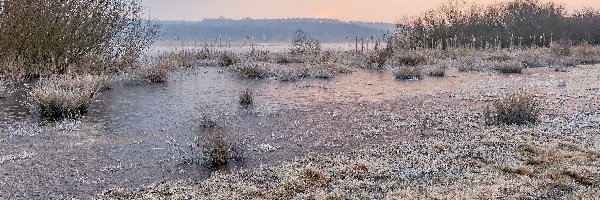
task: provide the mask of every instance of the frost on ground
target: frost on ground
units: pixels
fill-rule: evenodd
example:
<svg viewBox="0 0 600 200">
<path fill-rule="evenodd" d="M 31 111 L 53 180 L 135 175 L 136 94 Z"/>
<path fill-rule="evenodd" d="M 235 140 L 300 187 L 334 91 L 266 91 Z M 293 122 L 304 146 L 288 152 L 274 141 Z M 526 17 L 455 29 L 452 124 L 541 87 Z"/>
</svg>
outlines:
<svg viewBox="0 0 600 200">
<path fill-rule="evenodd" d="M 23 159 L 27 159 L 35 155 L 35 153 L 24 151 L 19 154 L 13 155 L 0 155 L 0 164 L 2 164 L 6 162 L 18 160 Z"/>
<path fill-rule="evenodd" d="M 292 198 L 314 198 L 321 199 L 335 197 L 356 199 L 369 198 L 381 199 L 410 198 L 440 198 L 444 199 L 465 198 L 469 199 L 490 198 L 590 198 L 600 196 L 600 136 L 598 130 L 599 114 L 589 115 L 584 112 L 573 112 L 568 119 L 524 127 L 512 126 L 492 127 L 464 132 L 447 131 L 445 135 L 428 135 L 425 131 L 419 140 L 383 146 L 379 149 L 358 151 L 345 155 L 335 155 L 306 159 L 282 166 L 237 172 L 233 174 L 216 174 L 211 178 L 196 184 L 181 182 L 172 182 L 159 184 L 140 191 L 132 191 L 124 189 L 112 189 L 104 192 L 105 197 L 132 198 L 156 198 L 171 197 L 175 198 L 204 197 L 223 199 L 265 198 L 269 199 Z M 580 128 L 574 124 L 587 124 L 597 129 Z M 576 119 L 581 123 L 569 123 Z"/>
<path fill-rule="evenodd" d="M 198 198 L 217 199 L 428 199 L 532 199 L 592 199 L 600 196 L 600 115 L 598 101 L 599 93 L 595 92 L 596 85 L 587 85 L 581 80 L 574 79 L 567 89 L 551 84 L 546 80 L 533 78 L 526 81 L 516 76 L 497 81 L 492 80 L 465 90 L 428 96 L 415 104 L 408 104 L 411 118 L 391 117 L 388 121 L 364 124 L 363 139 L 391 134 L 390 129 L 409 126 L 406 130 L 417 136 L 414 139 L 386 144 L 342 154 L 331 154 L 323 156 L 309 157 L 285 165 L 238 171 L 233 173 L 216 173 L 208 179 L 199 182 L 171 181 L 160 183 L 141 189 L 114 188 L 103 191 L 100 198 L 147 199 L 173 198 L 178 199 Z M 528 89 L 543 101 L 539 123 L 520 126 L 486 126 L 482 117 L 482 109 L 492 101 L 507 92 L 502 88 L 514 88 L 509 83 L 518 84 Z M 353 114 L 375 116 L 388 114 L 359 111 Z M 374 104 L 378 107 L 385 105 L 398 105 L 402 100 Z M 327 114 L 333 118 L 339 118 L 343 116 Z M 340 137 L 352 137 L 351 133 Z"/>
</svg>

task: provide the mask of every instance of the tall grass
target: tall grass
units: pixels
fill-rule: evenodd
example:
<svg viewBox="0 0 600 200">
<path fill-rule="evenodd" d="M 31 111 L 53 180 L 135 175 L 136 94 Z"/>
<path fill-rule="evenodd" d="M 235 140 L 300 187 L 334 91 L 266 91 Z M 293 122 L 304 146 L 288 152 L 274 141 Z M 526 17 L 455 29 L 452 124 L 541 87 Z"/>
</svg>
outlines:
<svg viewBox="0 0 600 200">
<path fill-rule="evenodd" d="M 31 92 L 33 99 L 38 105 L 41 115 L 45 117 L 56 118 L 67 117 L 72 118 L 80 116 L 85 113 L 92 99 L 97 92 L 104 88 L 108 88 L 110 83 L 109 78 L 88 75 L 86 76 L 52 76 L 48 78 L 43 78 L 39 80 Z"/>
<path fill-rule="evenodd" d="M 540 103 L 533 96 L 529 94 L 524 92 L 519 93 L 511 94 L 504 97 L 495 101 L 485 109 L 484 114 L 487 125 L 497 125 L 501 124 L 512 125 L 520 125 L 534 123 L 538 122 L 538 117 L 540 110 Z"/>
<path fill-rule="evenodd" d="M 246 88 L 240 92 L 239 99 L 239 104 L 243 106 L 249 106 L 253 104 L 254 102 L 254 92 L 253 90 L 249 88 Z"/>
</svg>

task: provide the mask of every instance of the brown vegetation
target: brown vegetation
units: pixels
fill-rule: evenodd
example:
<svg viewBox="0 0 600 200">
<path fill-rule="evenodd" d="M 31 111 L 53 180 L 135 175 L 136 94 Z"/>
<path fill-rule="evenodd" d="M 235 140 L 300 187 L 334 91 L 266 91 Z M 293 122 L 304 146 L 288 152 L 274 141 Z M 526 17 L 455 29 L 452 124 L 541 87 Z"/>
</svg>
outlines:
<svg viewBox="0 0 600 200">
<path fill-rule="evenodd" d="M 253 104 L 254 100 L 254 91 L 248 87 L 240 92 L 239 100 L 239 104 L 243 106 L 248 106 Z"/>
<path fill-rule="evenodd" d="M 39 106 L 41 115 L 47 117 L 53 118 L 68 117 L 77 117 L 86 112 L 89 104 L 96 93 L 103 88 L 109 88 L 110 78 L 106 77 L 102 77 L 87 75 L 89 76 L 78 76 L 74 77 L 68 76 L 53 76 L 48 78 L 40 79 L 30 94 Z"/>
<path fill-rule="evenodd" d="M 484 115 L 485 115 L 486 123 L 490 125 L 497 125 L 501 124 L 512 125 L 518 125 L 536 123 L 538 119 L 540 108 L 539 102 L 531 95 L 523 92 L 519 93 L 513 94 L 507 96 L 501 99 L 494 101 L 491 105 L 486 108 Z"/>
</svg>

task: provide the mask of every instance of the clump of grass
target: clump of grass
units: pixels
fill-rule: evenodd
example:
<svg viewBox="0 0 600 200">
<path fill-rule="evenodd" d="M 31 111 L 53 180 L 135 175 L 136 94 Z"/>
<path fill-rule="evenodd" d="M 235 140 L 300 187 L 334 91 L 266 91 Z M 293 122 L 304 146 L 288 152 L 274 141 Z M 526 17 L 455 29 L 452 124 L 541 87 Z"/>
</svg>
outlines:
<svg viewBox="0 0 600 200">
<path fill-rule="evenodd" d="M 495 65 L 494 68 L 501 73 L 506 73 L 504 74 L 513 73 L 522 73 L 523 68 L 523 64 L 521 62 L 515 61 L 504 61 L 506 62 L 501 62 L 493 64 Z"/>
<path fill-rule="evenodd" d="M 417 80 L 422 78 L 423 74 L 422 75 L 422 71 L 419 67 L 409 66 L 401 66 L 395 71 L 394 72 L 396 79 L 405 80 Z"/>
<path fill-rule="evenodd" d="M 195 130 L 192 142 L 186 145 L 190 149 L 186 149 L 173 138 L 169 138 L 168 143 L 173 146 L 175 151 L 185 163 L 190 164 L 202 165 L 203 164 L 210 164 L 214 166 L 226 165 L 232 162 L 235 162 L 243 158 L 243 154 L 246 148 L 246 146 L 244 142 L 226 130 L 224 120 L 222 115 L 211 112 L 202 111 L 200 115 L 199 124 L 198 128 Z"/>
<path fill-rule="evenodd" d="M 232 66 L 240 61 L 239 60 L 239 59 L 234 53 L 230 52 L 222 52 L 219 57 L 218 59 L 219 66 Z"/>
<path fill-rule="evenodd" d="M 251 78 L 265 78 L 269 76 L 270 75 L 270 71 L 266 66 L 254 63 L 246 63 L 242 65 L 237 66 L 235 70 L 240 77 Z"/>
<path fill-rule="evenodd" d="M 537 122 L 540 109 L 539 106 L 539 102 L 531 95 L 524 92 L 520 92 L 522 93 L 512 94 L 505 97 L 492 102 L 491 106 L 487 106 L 484 113 L 486 124 L 491 125 L 498 125 L 502 124 L 509 125 L 520 125 L 533 123 Z"/>
<path fill-rule="evenodd" d="M 433 66 L 429 67 L 428 75 L 431 76 L 440 77 L 444 77 L 446 73 L 446 68 L 445 66 L 437 65 L 435 66 Z"/>
<path fill-rule="evenodd" d="M 210 129 L 202 131 L 204 135 L 200 136 L 202 144 L 202 152 L 212 165 L 218 166 L 222 165 L 226 165 L 232 161 L 236 161 L 242 158 L 244 147 L 243 143 L 237 139 L 227 133 L 223 128 L 218 127 L 216 128 Z"/>
<path fill-rule="evenodd" d="M 72 118 L 77 117 L 87 112 L 87 108 L 93 97 L 101 88 L 105 87 L 106 79 L 89 75 L 87 76 L 76 76 L 72 77 L 68 76 L 53 76 L 49 78 L 41 79 L 32 90 L 31 95 L 40 108 L 41 115 L 45 117 L 55 118 L 68 117 Z"/>
<path fill-rule="evenodd" d="M 243 106 L 248 106 L 253 104 L 254 98 L 254 93 L 252 89 L 248 88 L 246 88 L 240 92 L 239 100 L 239 104 Z"/>
</svg>

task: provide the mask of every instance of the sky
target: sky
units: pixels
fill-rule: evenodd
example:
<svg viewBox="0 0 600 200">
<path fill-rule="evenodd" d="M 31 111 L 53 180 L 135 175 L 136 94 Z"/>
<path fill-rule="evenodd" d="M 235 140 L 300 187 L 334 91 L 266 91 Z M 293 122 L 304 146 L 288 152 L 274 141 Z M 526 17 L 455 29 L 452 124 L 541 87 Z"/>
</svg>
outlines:
<svg viewBox="0 0 600 200">
<path fill-rule="evenodd" d="M 148 11 L 151 18 L 155 18 L 163 20 L 176 20 L 199 21 L 205 18 L 217 18 L 221 17 L 235 19 L 239 19 L 247 17 L 258 19 L 287 18 L 330 18 L 348 21 L 361 21 L 384 22 L 394 23 L 403 17 L 416 15 L 423 11 L 434 8 L 441 3 L 448 1 L 446 0 L 143 0 L 143 4 Z M 554 0 L 554 2 L 565 4 L 568 9 L 578 9 L 586 7 L 600 8 L 600 0 Z M 506 0 L 469 0 L 482 3 L 491 3 Z"/>
</svg>

